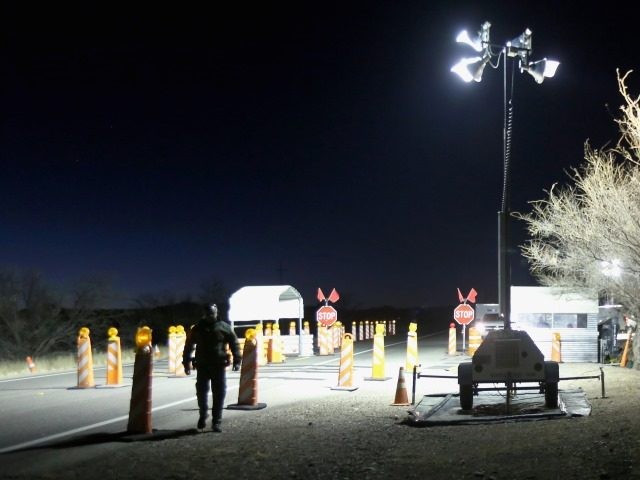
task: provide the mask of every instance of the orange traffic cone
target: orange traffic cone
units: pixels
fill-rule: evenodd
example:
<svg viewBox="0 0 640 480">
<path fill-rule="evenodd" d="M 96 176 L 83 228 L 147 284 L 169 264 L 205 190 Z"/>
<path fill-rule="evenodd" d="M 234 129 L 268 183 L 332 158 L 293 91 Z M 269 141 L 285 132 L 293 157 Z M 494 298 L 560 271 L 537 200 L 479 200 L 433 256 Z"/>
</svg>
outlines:
<svg viewBox="0 0 640 480">
<path fill-rule="evenodd" d="M 142 434 L 149 434 L 153 432 L 152 425 L 152 393 L 153 359 L 151 329 L 145 326 L 138 329 L 136 336 L 136 351 L 134 365 L 133 379 L 127 428 L 127 433 Z"/>
<path fill-rule="evenodd" d="M 404 367 L 399 367 L 399 375 L 397 385 L 396 393 L 394 402 L 390 405 L 397 406 L 406 406 L 410 405 L 408 398 L 407 389 L 406 389 L 404 373 Z"/>
</svg>

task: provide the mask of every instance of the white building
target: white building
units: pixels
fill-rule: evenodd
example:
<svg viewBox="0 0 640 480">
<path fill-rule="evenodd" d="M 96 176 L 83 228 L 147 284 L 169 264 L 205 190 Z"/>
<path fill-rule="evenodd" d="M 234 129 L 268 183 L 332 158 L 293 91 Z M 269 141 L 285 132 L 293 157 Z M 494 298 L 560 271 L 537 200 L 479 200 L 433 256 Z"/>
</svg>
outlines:
<svg viewBox="0 0 640 480">
<path fill-rule="evenodd" d="M 596 293 L 586 290 L 578 292 L 555 287 L 513 287 L 511 289 L 511 320 L 513 329 L 526 331 L 542 352 L 547 360 L 551 360 L 551 345 L 554 334 L 559 334 L 561 341 L 561 354 L 563 362 L 598 362 L 598 297 Z"/>
</svg>

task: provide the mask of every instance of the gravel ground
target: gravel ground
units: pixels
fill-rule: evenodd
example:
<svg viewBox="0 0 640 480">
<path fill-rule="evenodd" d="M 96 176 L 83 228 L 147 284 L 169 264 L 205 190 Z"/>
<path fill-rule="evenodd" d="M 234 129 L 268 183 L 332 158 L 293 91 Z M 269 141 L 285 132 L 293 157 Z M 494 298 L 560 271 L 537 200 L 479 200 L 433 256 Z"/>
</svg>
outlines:
<svg viewBox="0 0 640 480">
<path fill-rule="evenodd" d="M 490 424 L 425 427 L 408 426 L 408 407 L 390 406 L 389 388 L 395 391 L 396 382 L 363 382 L 355 392 L 337 392 L 282 407 L 270 407 L 225 418 L 223 433 L 189 431 L 177 438 L 74 448 L 57 451 L 58 457 L 79 458 L 71 465 L 61 460 L 42 463 L 17 475 L 4 474 L 5 478 L 98 479 L 125 478 L 150 479 L 289 479 L 308 478 L 357 479 L 601 479 L 640 478 L 640 468 L 638 464 L 640 422 L 638 412 L 640 393 L 640 371 L 605 365 L 606 398 L 601 398 L 600 382 L 596 380 L 561 381 L 560 389 L 583 388 L 592 407 L 592 415 L 584 417 Z M 562 364 L 560 376 L 597 375 L 600 367 L 595 364 Z"/>
</svg>

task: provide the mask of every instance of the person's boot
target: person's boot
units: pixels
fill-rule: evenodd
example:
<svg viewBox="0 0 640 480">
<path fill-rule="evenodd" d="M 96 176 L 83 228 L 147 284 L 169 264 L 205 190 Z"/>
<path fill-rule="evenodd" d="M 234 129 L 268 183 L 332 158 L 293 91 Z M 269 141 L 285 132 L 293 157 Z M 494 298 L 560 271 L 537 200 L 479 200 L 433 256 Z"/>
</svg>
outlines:
<svg viewBox="0 0 640 480">
<path fill-rule="evenodd" d="M 222 431 L 221 428 L 221 421 L 218 419 L 214 419 L 212 422 L 212 431 L 214 432 L 218 432 L 218 433 Z"/>
<path fill-rule="evenodd" d="M 201 430 L 205 428 L 206 424 L 206 421 L 209 415 L 208 416 L 207 410 L 202 411 L 201 409 L 199 419 L 197 424 L 197 428 Z"/>
</svg>

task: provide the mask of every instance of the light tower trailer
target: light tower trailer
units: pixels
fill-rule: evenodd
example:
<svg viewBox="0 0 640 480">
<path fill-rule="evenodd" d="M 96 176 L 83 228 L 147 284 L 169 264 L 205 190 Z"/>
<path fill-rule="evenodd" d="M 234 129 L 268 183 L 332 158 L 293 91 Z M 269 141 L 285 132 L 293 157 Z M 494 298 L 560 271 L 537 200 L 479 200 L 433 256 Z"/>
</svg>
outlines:
<svg viewBox="0 0 640 480">
<path fill-rule="evenodd" d="M 481 391 L 494 390 L 500 390 L 495 387 L 480 388 L 480 384 L 489 383 L 493 384 L 504 383 L 507 391 L 506 399 L 509 410 L 511 396 L 518 390 L 537 390 L 545 395 L 545 407 L 550 408 L 558 408 L 558 398 L 559 366 L 556 361 L 545 361 L 544 356 L 527 333 L 519 330 L 504 329 L 490 331 L 473 356 L 471 362 L 459 363 L 458 370 L 458 379 L 460 398 L 460 405 L 463 410 L 470 410 L 473 406 L 473 397 Z M 520 383 L 535 383 L 539 386 L 516 386 Z"/>
</svg>

